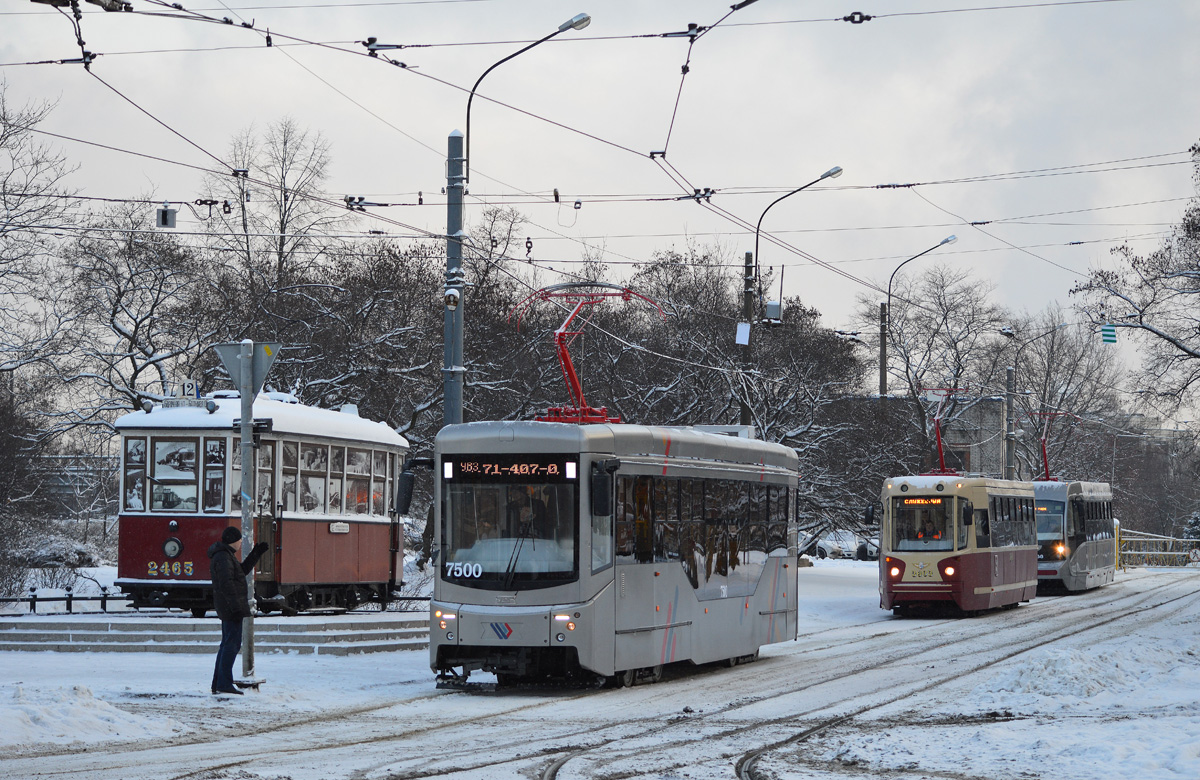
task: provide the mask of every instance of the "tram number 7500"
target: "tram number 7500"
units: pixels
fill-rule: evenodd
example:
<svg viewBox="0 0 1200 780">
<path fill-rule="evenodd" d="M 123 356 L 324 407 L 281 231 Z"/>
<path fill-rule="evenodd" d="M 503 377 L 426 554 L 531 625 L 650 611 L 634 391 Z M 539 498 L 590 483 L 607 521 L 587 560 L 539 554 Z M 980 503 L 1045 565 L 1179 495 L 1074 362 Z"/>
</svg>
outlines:
<svg viewBox="0 0 1200 780">
<path fill-rule="evenodd" d="M 483 572 L 482 565 L 478 563 L 446 562 L 445 564 L 446 570 L 445 574 L 449 577 L 462 578 L 478 578 L 482 576 Z"/>
</svg>

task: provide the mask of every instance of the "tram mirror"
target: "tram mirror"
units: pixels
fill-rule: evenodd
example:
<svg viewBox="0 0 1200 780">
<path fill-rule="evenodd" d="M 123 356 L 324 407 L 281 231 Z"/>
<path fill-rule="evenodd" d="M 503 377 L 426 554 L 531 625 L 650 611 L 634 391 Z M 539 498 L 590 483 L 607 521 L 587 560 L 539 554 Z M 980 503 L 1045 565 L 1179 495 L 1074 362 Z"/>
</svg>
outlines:
<svg viewBox="0 0 1200 780">
<path fill-rule="evenodd" d="M 962 524 L 965 526 L 969 526 L 973 524 L 973 507 L 971 502 L 967 501 L 962 503 Z"/>
<path fill-rule="evenodd" d="M 590 486 L 591 504 L 591 514 L 595 516 L 604 517 L 612 514 L 611 498 L 612 490 L 612 474 L 599 468 L 594 464 L 592 469 Z"/>
<path fill-rule="evenodd" d="M 399 515 L 407 515 L 410 511 L 415 485 L 415 474 L 411 471 L 406 470 L 401 472 L 396 481 L 396 491 L 395 504 L 396 510 Z"/>
</svg>

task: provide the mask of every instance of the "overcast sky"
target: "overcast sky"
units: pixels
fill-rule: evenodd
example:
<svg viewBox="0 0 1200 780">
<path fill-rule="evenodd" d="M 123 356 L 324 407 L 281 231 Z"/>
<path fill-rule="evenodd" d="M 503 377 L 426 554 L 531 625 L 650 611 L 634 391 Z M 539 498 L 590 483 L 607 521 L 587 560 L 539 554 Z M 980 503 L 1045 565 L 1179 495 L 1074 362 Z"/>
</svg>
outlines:
<svg viewBox="0 0 1200 780">
<path fill-rule="evenodd" d="M 785 268 L 785 290 L 821 310 L 828 327 L 850 327 L 858 295 L 879 299 L 898 263 L 956 233 L 960 240 L 905 266 L 905 275 L 936 261 L 966 267 L 995 286 L 998 303 L 1033 313 L 1053 302 L 1069 305 L 1068 289 L 1122 242 L 1150 252 L 1196 193 L 1187 148 L 1200 139 L 1200 3 L 1190 0 L 1017 3 L 993 11 L 963 0 L 757 1 L 694 40 L 659 35 L 713 25 L 730 11 L 729 0 L 609 0 L 592 4 L 546 0 L 407 0 L 339 3 L 326 0 L 198 0 L 193 11 L 257 25 L 252 29 L 134 13 L 104 13 L 86 4 L 82 27 L 87 49 L 98 54 L 90 75 L 78 64 L 16 64 L 80 57 L 69 20 L 54 9 L 24 0 L 0 0 L 0 71 L 13 104 L 46 98 L 58 104 L 43 130 L 182 163 L 161 162 L 66 140 L 53 141 L 82 167 L 69 180 L 83 195 L 192 201 L 206 196 L 199 167 L 219 170 L 233 134 L 289 116 L 332 142 L 331 195 L 410 204 L 372 211 L 433 234 L 444 232 L 445 139 L 465 126 L 466 91 L 489 66 L 582 11 L 593 15 L 589 28 L 567 32 L 495 69 L 481 85 L 472 110 L 469 223 L 488 202 L 510 203 L 529 215 L 534 260 L 568 271 L 588 248 L 611 262 L 615 279 L 656 250 L 720 243 L 733 263 L 754 248 L 753 226 L 770 202 L 838 164 L 846 173 L 777 204 L 766 216 L 762 229 L 791 246 L 761 242 L 762 265 Z M 364 56 L 365 37 L 412 47 L 384 52 L 409 68 Z M 395 224 L 365 219 L 357 229 L 412 234 Z M 714 189 L 710 201 L 675 200 L 685 189 Z M 167 11 L 162 6 L 132 0 L 136 12 Z M 841 20 L 855 11 L 876 17 L 857 24 Z M 205 229 L 184 210 L 180 228 Z M 666 149 L 665 165 L 649 156 Z"/>
</svg>

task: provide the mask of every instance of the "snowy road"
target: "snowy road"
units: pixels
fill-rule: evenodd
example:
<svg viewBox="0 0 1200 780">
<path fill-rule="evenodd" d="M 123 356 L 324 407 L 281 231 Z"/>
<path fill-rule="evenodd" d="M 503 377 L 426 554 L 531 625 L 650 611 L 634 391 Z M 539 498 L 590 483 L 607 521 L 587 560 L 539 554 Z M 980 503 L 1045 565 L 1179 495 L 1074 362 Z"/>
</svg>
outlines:
<svg viewBox="0 0 1200 780">
<path fill-rule="evenodd" d="M 827 560 L 801 572 L 801 638 L 765 649 L 759 661 L 740 667 L 671 669 L 662 683 L 619 690 L 520 692 L 462 692 L 434 690 L 425 653 L 394 653 L 352 658 L 259 655 L 259 674 L 269 679 L 261 694 L 217 700 L 207 694 L 212 659 L 161 655 L 0 653 L 5 679 L 0 689 L 0 778 L 264 778 L 298 780 L 446 777 L 477 778 L 807 778 L 843 776 L 926 778 L 1088 778 L 1122 776 L 1195 779 L 1200 772 L 1200 622 L 1200 571 L 1129 571 L 1107 589 L 1074 596 L 1049 598 L 975 619 L 895 619 L 878 608 L 874 565 Z"/>
</svg>

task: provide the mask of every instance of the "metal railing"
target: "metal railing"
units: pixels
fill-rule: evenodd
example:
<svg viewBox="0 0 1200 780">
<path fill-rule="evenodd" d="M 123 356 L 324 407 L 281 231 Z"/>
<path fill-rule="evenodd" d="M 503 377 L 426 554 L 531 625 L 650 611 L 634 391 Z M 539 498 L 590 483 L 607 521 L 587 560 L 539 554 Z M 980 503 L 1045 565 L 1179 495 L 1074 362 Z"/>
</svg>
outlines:
<svg viewBox="0 0 1200 780">
<path fill-rule="evenodd" d="M 37 614 L 38 603 L 65 603 L 66 614 L 98 614 L 94 610 L 76 613 L 74 609 L 77 602 L 100 602 L 100 613 L 108 613 L 109 601 L 116 600 L 120 612 L 134 611 L 134 607 L 127 607 L 126 600 L 130 597 L 121 592 L 109 592 L 108 586 L 101 586 L 101 595 L 76 595 L 71 588 L 65 589 L 64 595 L 38 595 L 37 587 L 30 587 L 28 596 L 12 597 L 0 597 L 0 604 L 16 604 L 27 603 L 29 614 Z M 389 605 L 396 602 L 430 602 L 431 596 L 394 596 L 389 600 Z M 355 608 L 364 611 L 369 611 L 369 604 L 378 605 L 378 602 L 368 602 Z M 401 612 L 410 611 L 415 613 L 422 611 L 419 606 L 414 609 L 387 610 Z"/>
<path fill-rule="evenodd" d="M 1121 567 L 1132 566 L 1145 566 L 1178 567 L 1200 564 L 1200 539 L 1180 539 L 1153 534 L 1122 529 L 1119 544 L 1119 559 Z"/>
<path fill-rule="evenodd" d="M 71 588 L 65 589 L 65 595 L 59 596 L 39 596 L 35 587 L 29 588 L 29 596 L 17 597 L 0 597 L 0 604 L 29 603 L 29 613 L 36 614 L 38 602 L 44 603 L 65 602 L 65 609 L 68 614 L 74 614 L 74 606 L 76 602 L 100 601 L 100 612 L 107 613 L 109 600 L 115 599 L 123 605 L 126 597 L 123 593 L 110 593 L 107 586 L 101 586 L 101 595 L 76 595 Z"/>
</svg>

